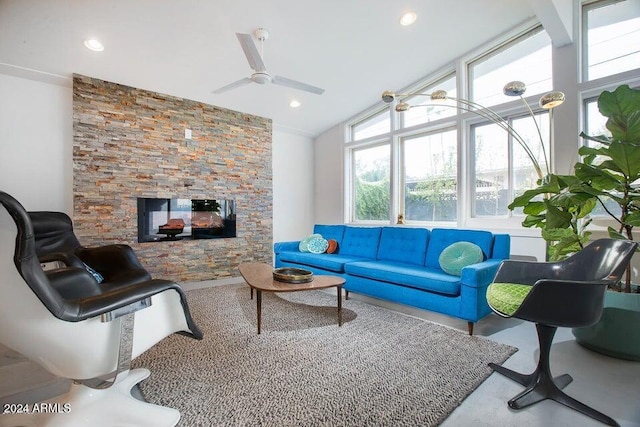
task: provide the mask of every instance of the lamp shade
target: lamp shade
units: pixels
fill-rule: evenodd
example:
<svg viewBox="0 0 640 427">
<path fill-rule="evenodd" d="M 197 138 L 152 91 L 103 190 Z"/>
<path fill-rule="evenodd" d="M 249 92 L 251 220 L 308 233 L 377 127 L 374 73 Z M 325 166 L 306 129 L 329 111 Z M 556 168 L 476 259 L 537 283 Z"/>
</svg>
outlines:
<svg viewBox="0 0 640 427">
<path fill-rule="evenodd" d="M 562 104 L 565 100 L 565 96 L 563 92 L 557 91 L 552 91 L 542 96 L 539 101 L 539 105 L 544 109 L 551 109 Z"/>
<path fill-rule="evenodd" d="M 504 95 L 509 96 L 519 96 L 523 95 L 526 90 L 526 83 L 519 81 L 511 81 L 506 84 L 503 88 Z"/>
<path fill-rule="evenodd" d="M 396 105 L 395 110 L 397 112 L 402 112 L 407 111 L 410 109 L 410 105 L 407 103 L 403 101 L 401 101 Z"/>
<path fill-rule="evenodd" d="M 390 103 L 394 101 L 396 95 L 393 91 L 389 90 L 387 90 L 383 92 L 381 97 L 382 99 L 385 103 Z"/>
<path fill-rule="evenodd" d="M 430 96 L 430 99 L 433 100 L 446 100 L 447 98 L 447 92 L 444 90 L 437 90 L 433 92 L 432 92 Z"/>
</svg>

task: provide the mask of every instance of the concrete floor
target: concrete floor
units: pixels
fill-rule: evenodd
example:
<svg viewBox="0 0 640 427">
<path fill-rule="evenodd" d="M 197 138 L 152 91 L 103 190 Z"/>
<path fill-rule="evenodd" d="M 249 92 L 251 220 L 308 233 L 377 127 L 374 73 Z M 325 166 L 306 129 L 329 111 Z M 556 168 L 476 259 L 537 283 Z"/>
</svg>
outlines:
<svg viewBox="0 0 640 427">
<path fill-rule="evenodd" d="M 569 373 L 575 380 L 564 389 L 567 394 L 615 419 L 623 427 L 640 427 L 640 362 L 625 361 L 598 354 L 583 348 L 576 343 L 569 329 L 560 328 L 556 336 L 551 351 L 551 368 L 554 375 Z M 518 411 L 509 409 L 506 402 L 522 390 L 522 386 L 498 374 L 494 373 L 469 396 L 462 403 L 442 424 L 443 427 L 478 426 L 558 427 L 565 426 L 598 426 L 602 424 L 560 404 L 548 400 Z M 26 360 L 18 354 L 0 346 L 0 404 L 15 402 L 37 402 L 63 392 L 69 383 L 51 376 L 36 365 Z M 519 351 L 505 362 L 504 366 L 523 373 L 530 373 L 536 366 L 538 354 L 536 330 L 533 324 L 515 319 L 504 319 L 494 315 L 490 315 L 475 325 L 474 334 L 517 347 Z M 446 316 L 384 302 L 352 294 L 352 298 L 376 304 L 414 316 L 466 331 L 466 322 Z M 214 285 L 209 282 L 183 284 L 184 289 L 192 289 Z"/>
<path fill-rule="evenodd" d="M 559 328 L 554 339 L 550 356 L 550 364 L 553 376 L 569 373 L 574 379 L 564 390 L 570 396 L 613 418 L 623 427 L 640 427 L 640 363 L 611 358 L 588 350 L 577 344 L 569 328 Z M 524 389 L 521 385 L 497 373 L 493 374 L 465 399 L 459 407 L 442 423 L 441 427 L 482 426 L 555 427 L 570 426 L 602 426 L 603 424 L 555 402 L 548 400 L 518 411 L 509 408 L 506 402 Z M 517 319 L 507 319 L 491 314 L 475 325 L 474 334 L 502 343 L 517 347 L 518 351 L 502 365 L 506 367 L 525 374 L 531 373 L 537 365 L 539 351 L 535 324 Z M 420 318 L 466 331 L 467 323 L 444 315 L 387 303 L 360 296 L 361 300 L 381 305 Z"/>
</svg>

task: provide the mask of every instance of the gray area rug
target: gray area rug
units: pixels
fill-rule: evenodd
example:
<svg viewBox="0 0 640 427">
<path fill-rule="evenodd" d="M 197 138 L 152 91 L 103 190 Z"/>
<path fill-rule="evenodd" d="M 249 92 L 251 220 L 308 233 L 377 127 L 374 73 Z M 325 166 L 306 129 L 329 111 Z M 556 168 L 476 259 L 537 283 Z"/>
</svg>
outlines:
<svg viewBox="0 0 640 427">
<path fill-rule="evenodd" d="M 201 342 L 179 335 L 170 336 L 135 360 L 133 366 L 151 369 L 151 376 L 140 385 L 147 401 L 178 409 L 182 416 L 179 426 L 431 426 L 440 424 L 491 372 L 487 362 L 503 363 L 517 349 L 455 330 L 354 300 L 343 301 L 343 327 L 337 325 L 336 297 L 321 291 L 286 293 L 263 293 L 262 312 L 262 334 L 257 336 L 255 299 L 251 301 L 247 285 L 229 285 L 186 292 L 193 315 L 206 336 Z"/>
</svg>

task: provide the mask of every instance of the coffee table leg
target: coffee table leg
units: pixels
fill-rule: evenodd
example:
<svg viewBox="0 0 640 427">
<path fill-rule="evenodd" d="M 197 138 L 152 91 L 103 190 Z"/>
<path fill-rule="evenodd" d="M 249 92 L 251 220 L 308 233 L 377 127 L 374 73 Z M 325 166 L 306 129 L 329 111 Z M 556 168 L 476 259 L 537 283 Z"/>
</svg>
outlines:
<svg viewBox="0 0 640 427">
<path fill-rule="evenodd" d="M 258 329 L 257 333 L 260 334 L 261 332 L 261 301 L 262 291 L 258 289 L 256 289 L 256 293 L 257 313 L 257 329 Z"/>
<path fill-rule="evenodd" d="M 337 286 L 337 296 L 338 310 L 338 314 L 339 326 L 342 326 L 342 286 Z"/>
</svg>

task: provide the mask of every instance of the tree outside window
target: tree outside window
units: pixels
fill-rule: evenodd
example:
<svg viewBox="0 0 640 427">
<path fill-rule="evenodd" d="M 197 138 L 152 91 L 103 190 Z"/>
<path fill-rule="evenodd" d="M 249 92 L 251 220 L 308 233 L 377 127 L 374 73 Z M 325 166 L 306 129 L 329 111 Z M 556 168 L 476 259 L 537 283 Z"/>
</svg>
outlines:
<svg viewBox="0 0 640 427">
<path fill-rule="evenodd" d="M 353 150 L 354 186 L 354 213 L 356 221 L 389 221 L 390 217 L 390 146 L 386 144 L 369 148 Z"/>
<path fill-rule="evenodd" d="M 405 219 L 411 221 L 455 221 L 457 210 L 457 133 L 454 129 L 448 131 L 402 139 L 404 166 L 404 211 Z"/>
</svg>

